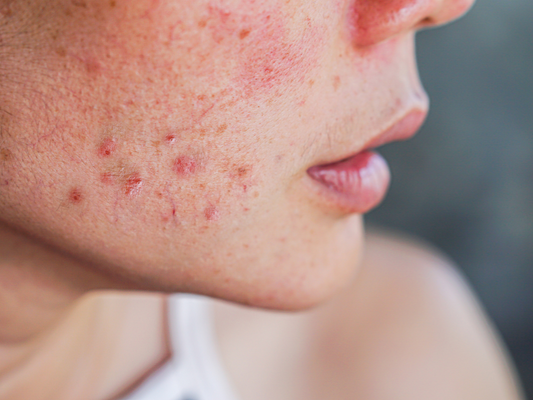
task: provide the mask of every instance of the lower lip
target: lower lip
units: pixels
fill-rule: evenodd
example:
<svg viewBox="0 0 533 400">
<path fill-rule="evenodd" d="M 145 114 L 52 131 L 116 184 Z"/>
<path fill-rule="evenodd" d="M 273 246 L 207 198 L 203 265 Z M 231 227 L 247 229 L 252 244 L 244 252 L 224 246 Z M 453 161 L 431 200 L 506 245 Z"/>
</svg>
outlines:
<svg viewBox="0 0 533 400">
<path fill-rule="evenodd" d="M 307 171 L 309 176 L 319 184 L 324 197 L 331 205 L 343 212 L 352 213 L 365 213 L 379 204 L 386 194 L 390 180 L 390 172 L 386 161 L 377 153 L 370 151 L 364 151 L 345 160 L 330 164 L 312 167 Z"/>
</svg>

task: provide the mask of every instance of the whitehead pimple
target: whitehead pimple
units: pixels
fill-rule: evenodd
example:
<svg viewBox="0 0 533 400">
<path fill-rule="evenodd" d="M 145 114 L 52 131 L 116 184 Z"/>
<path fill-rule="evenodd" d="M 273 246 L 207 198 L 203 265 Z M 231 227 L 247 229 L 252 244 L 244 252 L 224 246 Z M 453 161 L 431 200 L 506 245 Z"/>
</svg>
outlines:
<svg viewBox="0 0 533 400">
<path fill-rule="evenodd" d="M 167 135 L 166 135 L 164 140 L 166 144 L 171 145 L 175 143 L 176 141 L 176 136 L 173 134 L 169 134 Z"/>
</svg>

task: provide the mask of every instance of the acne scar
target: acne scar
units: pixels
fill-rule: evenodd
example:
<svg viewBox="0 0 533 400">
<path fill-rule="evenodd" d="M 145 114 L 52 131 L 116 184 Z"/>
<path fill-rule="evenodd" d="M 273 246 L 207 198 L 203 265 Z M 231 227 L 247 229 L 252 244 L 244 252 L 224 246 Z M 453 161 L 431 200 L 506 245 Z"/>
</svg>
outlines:
<svg viewBox="0 0 533 400">
<path fill-rule="evenodd" d="M 105 172 L 100 174 L 100 181 L 105 184 L 107 185 L 111 185 L 115 183 L 115 175 L 110 172 Z"/>
<path fill-rule="evenodd" d="M 189 175 L 195 173 L 197 169 L 197 164 L 196 160 L 192 157 L 188 156 L 179 156 L 174 162 L 173 166 L 173 170 L 179 175 Z"/>
<path fill-rule="evenodd" d="M 80 189 L 78 188 L 73 188 L 69 193 L 68 198 L 69 202 L 73 204 L 80 204 L 83 199 L 83 197 Z"/>
<path fill-rule="evenodd" d="M 205 207 L 204 214 L 205 218 L 210 221 L 215 221 L 219 219 L 219 212 L 217 208 L 215 206 L 211 205 L 206 208 Z"/>
<path fill-rule="evenodd" d="M 101 157 L 109 157 L 116 151 L 117 147 L 116 141 L 112 138 L 106 138 L 100 145 L 98 148 L 98 155 Z"/>
<path fill-rule="evenodd" d="M 134 196 L 140 193 L 141 190 L 143 185 L 143 181 L 139 173 L 135 172 L 128 176 L 124 184 L 124 192 L 125 194 L 130 196 Z"/>
</svg>

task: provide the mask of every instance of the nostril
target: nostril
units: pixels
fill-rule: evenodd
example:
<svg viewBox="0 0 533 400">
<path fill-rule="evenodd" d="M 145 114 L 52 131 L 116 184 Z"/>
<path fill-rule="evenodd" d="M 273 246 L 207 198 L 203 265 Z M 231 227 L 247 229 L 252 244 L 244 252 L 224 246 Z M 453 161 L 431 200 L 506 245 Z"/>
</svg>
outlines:
<svg viewBox="0 0 533 400">
<path fill-rule="evenodd" d="M 427 18 L 423 18 L 418 24 L 419 27 L 424 27 L 437 25 L 438 22 L 432 17 L 425 17 Z"/>
</svg>

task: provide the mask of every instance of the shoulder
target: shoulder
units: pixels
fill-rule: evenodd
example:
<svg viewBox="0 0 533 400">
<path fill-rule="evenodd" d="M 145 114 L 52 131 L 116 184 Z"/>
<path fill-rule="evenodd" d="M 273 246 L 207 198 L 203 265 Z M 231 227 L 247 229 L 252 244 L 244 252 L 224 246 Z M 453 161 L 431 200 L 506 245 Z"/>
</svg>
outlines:
<svg viewBox="0 0 533 400">
<path fill-rule="evenodd" d="M 338 386 L 348 384 L 352 391 L 363 397 L 381 399 L 427 398 L 448 400 L 475 399 L 519 399 L 511 370 L 501 343 L 465 280 L 451 261 L 439 251 L 420 240 L 402 235 L 381 232 L 368 235 L 366 254 L 358 277 L 350 287 L 317 312 L 316 321 L 320 338 L 316 348 L 328 348 L 327 359 L 334 365 L 344 365 L 344 370 L 351 378 L 339 378 Z M 337 379 L 335 374 L 329 379 Z"/>
</svg>

